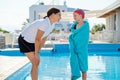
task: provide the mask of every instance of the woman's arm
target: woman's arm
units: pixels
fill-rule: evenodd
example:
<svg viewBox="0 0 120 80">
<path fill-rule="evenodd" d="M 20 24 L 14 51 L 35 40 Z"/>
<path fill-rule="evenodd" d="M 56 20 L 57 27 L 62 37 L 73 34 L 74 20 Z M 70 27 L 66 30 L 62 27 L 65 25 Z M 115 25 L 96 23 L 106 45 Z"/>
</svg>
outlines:
<svg viewBox="0 0 120 80">
<path fill-rule="evenodd" d="M 38 30 L 36 35 L 35 42 L 35 54 L 38 54 L 40 49 L 41 49 L 41 45 L 43 44 L 42 41 L 43 43 L 42 39 L 41 39 L 44 33 L 44 31 L 40 30 Z"/>
<path fill-rule="evenodd" d="M 39 50 L 44 46 L 45 42 L 47 39 L 47 37 L 45 37 L 41 40 L 40 49 Z"/>
</svg>

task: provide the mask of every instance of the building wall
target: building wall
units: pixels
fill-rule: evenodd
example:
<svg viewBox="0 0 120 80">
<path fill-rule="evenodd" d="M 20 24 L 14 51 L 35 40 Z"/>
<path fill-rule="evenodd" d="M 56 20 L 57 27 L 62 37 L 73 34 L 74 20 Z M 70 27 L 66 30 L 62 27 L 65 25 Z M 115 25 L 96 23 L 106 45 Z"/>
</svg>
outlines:
<svg viewBox="0 0 120 80">
<path fill-rule="evenodd" d="M 120 11 L 116 13 L 116 41 L 119 42 L 120 42 Z"/>
<path fill-rule="evenodd" d="M 116 12 L 115 14 L 110 15 L 106 17 L 106 29 L 107 30 L 103 31 L 102 36 L 103 36 L 102 39 L 103 41 L 107 41 L 116 43 L 120 42 L 120 34 L 119 36 L 120 32 L 120 12 Z"/>
<path fill-rule="evenodd" d="M 114 15 L 111 15 L 107 17 L 106 18 L 106 28 L 107 26 L 106 30 L 109 31 L 115 31 L 115 26 L 116 28 L 115 21 L 116 17 L 115 19 L 116 15 L 117 14 L 112 14 Z"/>
<path fill-rule="evenodd" d="M 38 5 L 32 5 L 29 9 L 29 16 L 30 22 L 33 22 L 34 20 L 42 18 L 43 17 L 38 14 L 41 12 L 43 13 L 44 11 L 46 13 L 48 10 L 49 9 L 52 7 L 55 7 L 59 9 L 63 12 L 67 12 L 67 6 L 65 5 L 46 5 L 40 4 Z"/>
</svg>

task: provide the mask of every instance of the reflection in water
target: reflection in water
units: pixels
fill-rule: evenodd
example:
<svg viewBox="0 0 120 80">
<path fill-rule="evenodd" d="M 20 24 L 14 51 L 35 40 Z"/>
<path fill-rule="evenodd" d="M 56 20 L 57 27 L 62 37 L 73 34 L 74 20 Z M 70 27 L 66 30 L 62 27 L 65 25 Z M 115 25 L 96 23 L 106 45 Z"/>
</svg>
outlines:
<svg viewBox="0 0 120 80">
<path fill-rule="evenodd" d="M 120 68 L 117 67 L 120 66 L 119 61 L 120 63 L 120 56 L 90 56 L 89 59 L 89 67 L 88 76 L 88 80 L 91 80 L 89 79 L 94 80 L 119 80 L 120 78 L 120 74 L 119 76 L 120 72 Z"/>
<path fill-rule="evenodd" d="M 106 73 L 102 73 L 102 77 L 106 80 L 119 80 L 120 78 L 120 68 L 117 68 L 120 66 L 119 62 L 120 64 L 120 56 L 112 56 L 106 57 L 107 56 L 103 57 L 103 62 L 105 63 Z"/>
</svg>

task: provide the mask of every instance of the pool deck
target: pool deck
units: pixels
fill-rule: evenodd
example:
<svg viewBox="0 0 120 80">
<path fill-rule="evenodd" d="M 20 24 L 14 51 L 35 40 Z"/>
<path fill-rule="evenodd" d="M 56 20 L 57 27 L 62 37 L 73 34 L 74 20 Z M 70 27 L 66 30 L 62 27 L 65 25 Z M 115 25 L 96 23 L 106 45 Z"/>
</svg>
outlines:
<svg viewBox="0 0 120 80">
<path fill-rule="evenodd" d="M 0 80 L 4 80 L 10 75 L 26 64 L 30 61 L 26 58 L 28 57 L 23 56 L 19 57 L 21 56 L 17 57 L 19 56 L 11 56 L 13 57 L 9 56 L 4 56 L 0 55 Z"/>
</svg>

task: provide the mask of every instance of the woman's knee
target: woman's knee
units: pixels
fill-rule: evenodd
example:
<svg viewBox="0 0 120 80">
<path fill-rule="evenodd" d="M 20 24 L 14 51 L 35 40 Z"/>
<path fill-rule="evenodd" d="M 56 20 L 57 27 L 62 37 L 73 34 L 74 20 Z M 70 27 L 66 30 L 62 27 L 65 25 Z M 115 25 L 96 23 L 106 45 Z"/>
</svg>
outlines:
<svg viewBox="0 0 120 80">
<path fill-rule="evenodd" d="M 40 62 L 40 59 L 36 59 L 34 58 L 31 63 L 32 63 L 32 65 L 38 66 Z"/>
<path fill-rule="evenodd" d="M 38 66 L 40 62 L 40 57 L 39 56 L 35 56 L 33 52 L 29 52 L 31 53 L 26 53 L 26 55 L 32 64 L 34 66 Z"/>
</svg>

